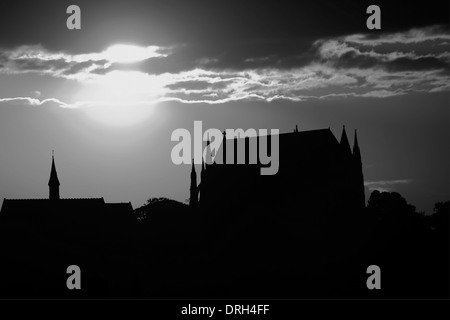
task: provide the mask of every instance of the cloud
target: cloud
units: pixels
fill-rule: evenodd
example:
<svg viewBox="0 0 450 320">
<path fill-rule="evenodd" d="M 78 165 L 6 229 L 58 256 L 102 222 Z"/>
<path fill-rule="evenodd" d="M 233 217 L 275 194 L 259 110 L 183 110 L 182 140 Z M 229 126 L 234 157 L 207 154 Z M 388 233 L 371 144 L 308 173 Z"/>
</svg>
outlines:
<svg viewBox="0 0 450 320">
<path fill-rule="evenodd" d="M 0 104 L 2 103 L 6 103 L 24 105 L 35 106 L 39 106 L 50 103 L 57 105 L 57 106 L 66 108 L 70 106 L 64 102 L 63 102 L 56 98 L 49 98 L 41 100 L 36 98 L 28 97 L 15 97 L 11 98 L 0 98 Z"/>
<path fill-rule="evenodd" d="M 142 47 L 129 45 L 114 45 L 99 53 L 92 53 L 72 55 L 64 52 L 51 52 L 39 45 L 29 46 L 27 45 L 18 47 L 12 50 L 2 50 L 0 54 L 0 73 L 12 74 L 31 73 L 35 73 L 71 79 L 84 79 L 88 78 L 92 71 L 96 70 L 96 73 L 100 74 L 102 69 L 108 69 L 115 63 L 127 64 L 160 57 L 167 57 L 169 49 L 155 46 Z"/>
<path fill-rule="evenodd" d="M 436 70 L 449 71 L 450 57 L 449 51 L 450 35 L 441 26 L 433 26 L 420 29 L 413 29 L 403 33 L 386 34 L 374 36 L 368 34 L 362 35 L 355 35 L 345 36 L 333 39 L 317 40 L 314 44 L 317 48 L 322 62 L 337 68 L 381 69 L 389 72 L 406 71 L 415 71 Z"/>
<path fill-rule="evenodd" d="M 404 179 L 400 180 L 392 180 L 372 181 L 365 181 L 363 185 L 369 189 L 369 191 L 374 191 L 376 190 L 382 192 L 390 192 L 394 190 L 397 185 L 409 184 L 414 181 L 410 179 Z"/>
<path fill-rule="evenodd" d="M 449 91 L 450 56 L 449 50 L 450 36 L 448 30 L 440 26 L 430 26 L 396 33 L 372 34 L 353 34 L 298 43 L 273 40 L 255 40 L 237 44 L 227 49 L 215 50 L 203 45 L 183 44 L 168 47 L 115 45 L 101 52 L 72 55 L 62 52 L 51 52 L 40 46 L 24 46 L 0 52 L 0 73 L 13 74 L 34 73 L 78 81 L 84 88 L 84 95 L 78 95 L 76 101 L 70 104 L 74 106 L 85 105 L 87 101 L 95 102 L 110 101 L 109 95 L 115 96 L 114 101 L 130 102 L 145 101 L 152 103 L 159 101 L 178 101 L 184 103 L 196 103 L 219 104 L 231 101 L 252 100 L 272 101 L 282 99 L 292 101 L 305 101 L 313 99 L 372 98 L 380 99 L 417 92 L 423 93 Z"/>
<path fill-rule="evenodd" d="M 353 34 L 355 35 L 346 36 L 345 39 L 348 42 L 358 43 L 370 46 L 379 46 L 385 44 L 390 44 L 394 43 L 401 44 L 416 44 L 428 41 L 431 41 L 441 43 L 443 42 L 448 44 L 450 40 L 450 36 L 448 32 L 448 27 L 437 25 L 433 25 L 421 28 L 413 28 L 405 32 L 385 33 Z"/>
</svg>

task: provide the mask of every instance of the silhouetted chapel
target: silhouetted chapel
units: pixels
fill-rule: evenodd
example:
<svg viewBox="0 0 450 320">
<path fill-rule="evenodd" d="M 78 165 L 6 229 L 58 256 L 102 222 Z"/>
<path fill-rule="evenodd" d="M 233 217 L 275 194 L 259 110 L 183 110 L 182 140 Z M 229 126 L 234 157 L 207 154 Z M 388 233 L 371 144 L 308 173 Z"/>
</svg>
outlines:
<svg viewBox="0 0 450 320">
<path fill-rule="evenodd" d="M 212 164 L 201 163 L 200 183 L 198 185 L 195 164 L 191 167 L 190 206 L 201 209 L 210 210 L 220 208 L 232 213 L 237 208 L 252 207 L 256 206 L 275 209 L 284 212 L 302 212 L 315 219 L 323 220 L 339 212 L 355 212 L 365 207 L 364 185 L 361 155 L 356 130 L 354 134 L 353 152 L 351 149 L 344 125 L 339 142 L 329 128 L 309 131 L 298 131 L 297 126 L 292 133 L 283 133 L 279 135 L 279 172 L 275 175 L 260 176 L 261 164 L 249 164 L 248 157 L 249 144 L 255 139 L 259 155 L 259 137 L 245 138 L 246 164 L 236 164 L 237 145 L 238 139 L 234 139 L 234 164 L 226 164 L 227 144 L 222 143 L 221 152 L 225 164 L 217 164 L 214 160 Z"/>
<path fill-rule="evenodd" d="M 124 218 L 130 220 L 133 210 L 131 203 L 106 203 L 103 198 L 74 198 L 60 199 L 60 183 L 56 168 L 54 156 L 52 154 L 52 159 L 50 177 L 48 182 L 49 192 L 49 199 L 4 199 L 0 214 L 0 221 L 48 221 L 49 217 L 53 215 L 58 215 L 57 220 L 62 223 L 66 220 L 84 225 L 92 225 L 92 223 L 98 223 L 103 225 L 107 225 L 113 220 Z"/>
<path fill-rule="evenodd" d="M 134 221 L 132 203 L 106 203 L 103 198 L 60 198 L 60 182 L 55 163 L 55 159 L 52 155 L 50 177 L 48 181 L 49 195 L 48 199 L 4 199 L 0 214 L 0 238 L 2 257 L 0 268 L 0 298 L 46 298 L 107 297 L 109 293 L 118 295 L 125 290 L 121 282 L 132 283 L 132 272 L 127 261 L 131 261 L 129 245 L 129 240 Z M 82 276 L 81 290 L 70 290 L 66 287 L 67 269 L 71 265 L 80 266 Z"/>
</svg>

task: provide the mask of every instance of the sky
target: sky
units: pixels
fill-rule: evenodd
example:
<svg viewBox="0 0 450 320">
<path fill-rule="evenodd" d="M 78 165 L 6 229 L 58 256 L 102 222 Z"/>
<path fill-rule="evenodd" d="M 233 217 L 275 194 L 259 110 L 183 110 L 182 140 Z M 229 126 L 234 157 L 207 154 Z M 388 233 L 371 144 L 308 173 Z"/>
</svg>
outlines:
<svg viewBox="0 0 450 320">
<path fill-rule="evenodd" d="M 164 196 L 184 202 L 189 197 L 190 167 L 173 165 L 170 157 L 172 148 L 171 133 L 178 128 L 185 128 L 192 132 L 195 119 L 203 121 L 203 128 L 263 128 L 291 132 L 296 125 L 302 130 L 329 128 L 339 140 L 344 124 L 351 142 L 357 129 L 367 193 L 375 190 L 399 192 L 419 210 L 431 213 L 435 202 L 449 199 L 449 138 L 450 42 L 448 1 L 428 1 L 418 7 L 409 2 L 376 1 L 381 10 L 381 30 L 369 30 L 366 26 L 368 1 L 184 1 L 40 1 L 2 0 L 0 8 L 0 198 L 47 198 L 52 149 L 54 150 L 62 197 L 104 197 L 107 202 L 132 202 L 134 207 L 142 206 L 148 198 Z M 67 6 L 77 4 L 81 10 L 81 30 L 69 30 L 66 26 Z"/>
</svg>

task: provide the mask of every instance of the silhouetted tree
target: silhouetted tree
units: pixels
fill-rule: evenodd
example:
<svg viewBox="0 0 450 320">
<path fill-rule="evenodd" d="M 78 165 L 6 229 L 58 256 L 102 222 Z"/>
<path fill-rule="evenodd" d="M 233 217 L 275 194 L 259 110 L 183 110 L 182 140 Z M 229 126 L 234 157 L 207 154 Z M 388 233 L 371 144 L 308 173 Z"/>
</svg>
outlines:
<svg viewBox="0 0 450 320">
<path fill-rule="evenodd" d="M 434 229 L 439 232 L 444 232 L 444 234 L 446 230 L 448 235 L 449 225 L 449 201 L 445 201 L 447 202 L 440 202 L 435 204 L 434 208 L 434 212 L 432 216 L 431 217 L 431 222 L 433 229 Z"/>
<path fill-rule="evenodd" d="M 373 225 L 372 233 L 369 241 L 368 250 L 370 259 L 381 265 L 382 270 L 388 270 L 388 277 L 384 277 L 385 283 L 389 283 L 389 287 L 384 289 L 384 297 L 406 298 L 410 297 L 419 298 L 448 298 L 448 260 L 449 256 L 448 247 L 448 203 L 436 203 L 434 215 L 430 217 L 416 211 L 415 207 L 409 203 L 397 192 L 385 192 L 373 191 L 368 202 L 368 212 Z"/>
<path fill-rule="evenodd" d="M 147 200 L 146 204 L 134 210 L 136 216 L 138 220 L 145 220 L 150 218 L 151 215 L 153 219 L 156 215 L 165 214 L 171 214 L 183 212 L 187 210 L 188 206 L 178 201 L 163 197 L 155 197 Z"/>
</svg>

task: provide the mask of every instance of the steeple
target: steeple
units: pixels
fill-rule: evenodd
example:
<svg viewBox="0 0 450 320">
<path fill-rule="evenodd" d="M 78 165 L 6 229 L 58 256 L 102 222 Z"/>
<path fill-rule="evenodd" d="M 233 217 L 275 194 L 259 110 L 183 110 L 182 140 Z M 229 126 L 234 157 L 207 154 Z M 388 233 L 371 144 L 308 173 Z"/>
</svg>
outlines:
<svg viewBox="0 0 450 320">
<path fill-rule="evenodd" d="M 223 134 L 222 144 L 223 156 L 223 164 L 226 164 L 226 140 L 227 142 L 226 137 L 226 132 L 224 129 Z"/>
<path fill-rule="evenodd" d="M 345 125 L 344 124 L 343 129 L 340 142 L 341 147 L 344 152 L 345 155 L 350 155 L 351 157 L 351 150 L 350 146 L 346 133 L 345 129 Z"/>
<path fill-rule="evenodd" d="M 54 159 L 54 154 L 52 150 L 52 164 L 50 178 L 48 183 L 49 189 L 49 199 L 52 200 L 56 200 L 60 199 L 59 190 L 60 183 L 57 174 Z"/>
<path fill-rule="evenodd" d="M 362 166 L 362 162 L 361 155 L 358 143 L 356 128 L 355 130 L 353 150 L 353 155 L 355 174 L 354 173 L 355 183 L 355 188 L 356 196 L 358 204 L 361 208 L 365 208 L 365 199 L 364 180 Z"/>
<path fill-rule="evenodd" d="M 193 186 L 197 187 L 197 177 L 196 173 L 194 160 L 192 158 L 192 162 L 191 179 L 191 190 Z"/>
<path fill-rule="evenodd" d="M 190 206 L 196 206 L 198 202 L 198 192 L 197 181 L 197 177 L 195 169 L 194 159 L 192 159 L 191 181 L 190 192 Z"/>
</svg>

